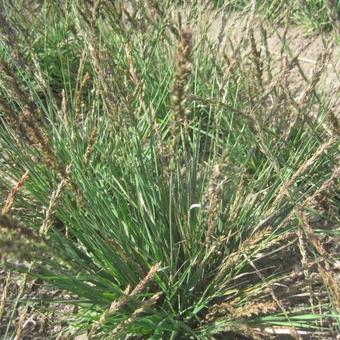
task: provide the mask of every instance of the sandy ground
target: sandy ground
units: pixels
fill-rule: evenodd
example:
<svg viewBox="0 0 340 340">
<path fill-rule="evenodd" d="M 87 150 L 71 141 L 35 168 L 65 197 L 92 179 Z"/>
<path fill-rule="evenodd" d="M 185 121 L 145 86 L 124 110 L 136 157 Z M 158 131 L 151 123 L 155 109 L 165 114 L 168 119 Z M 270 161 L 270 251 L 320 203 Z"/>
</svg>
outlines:
<svg viewBox="0 0 340 340">
<path fill-rule="evenodd" d="M 187 9 L 179 11 L 184 19 L 183 20 L 184 25 L 192 29 L 197 40 L 201 35 L 206 33 L 212 44 L 219 44 L 221 52 L 231 55 L 231 42 L 236 46 L 241 37 L 249 30 L 250 19 L 248 15 L 238 15 L 214 11 L 207 11 L 199 14 L 199 19 L 194 25 L 190 23 L 190 11 Z M 300 50 L 303 46 L 307 45 L 300 54 L 298 60 L 302 70 L 308 80 L 306 81 L 296 67 L 292 72 L 289 79 L 294 88 L 295 95 L 298 97 L 307 86 L 315 68 L 319 55 L 325 50 L 325 46 L 329 41 L 334 40 L 334 33 L 322 35 L 307 36 L 302 27 L 290 25 L 286 37 L 286 46 L 283 53 L 287 55 L 289 59 L 297 55 Z M 337 113 L 340 115 L 340 44 L 334 44 L 333 51 L 318 84 L 318 90 L 327 95 L 331 95 Z M 262 24 L 268 33 L 268 48 L 273 59 L 273 70 L 279 70 L 282 60 L 282 56 L 281 51 L 283 47 L 282 38 L 285 30 L 284 27 L 278 27 L 276 33 L 273 29 L 271 24 L 267 24 L 264 20 Z M 260 37 L 259 20 L 255 19 L 252 25 L 258 49 L 261 49 L 261 53 L 265 54 L 265 47 Z"/>
</svg>

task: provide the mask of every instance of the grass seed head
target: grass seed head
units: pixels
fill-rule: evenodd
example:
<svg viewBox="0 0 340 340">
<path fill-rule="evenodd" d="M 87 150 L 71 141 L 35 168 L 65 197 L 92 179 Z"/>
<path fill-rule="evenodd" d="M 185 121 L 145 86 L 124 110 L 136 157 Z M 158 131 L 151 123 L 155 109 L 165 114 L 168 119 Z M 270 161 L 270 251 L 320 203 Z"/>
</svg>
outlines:
<svg viewBox="0 0 340 340">
<path fill-rule="evenodd" d="M 27 306 L 23 308 L 20 314 L 20 315 L 16 332 L 14 340 L 20 340 L 23 338 L 24 328 L 25 322 L 27 318 L 29 310 L 28 306 Z"/>
<path fill-rule="evenodd" d="M 311 79 L 308 86 L 303 93 L 299 102 L 300 110 L 304 110 L 312 94 L 315 90 L 316 85 L 317 85 L 320 80 L 323 73 L 327 65 L 329 59 L 334 49 L 334 42 L 331 42 L 323 52 L 319 54 Z"/>
<path fill-rule="evenodd" d="M 192 55 L 192 33 L 189 31 L 182 31 L 181 36 L 180 43 L 178 47 L 176 59 L 176 69 L 172 92 L 172 103 L 170 121 L 170 154 L 172 159 L 176 155 L 180 140 L 181 131 L 183 131 L 186 139 L 188 132 L 188 118 L 187 97 L 186 93 L 192 66 L 191 53 Z"/>
<path fill-rule="evenodd" d="M 2 292 L 0 300 L 0 321 L 1 323 L 4 314 L 6 302 L 9 293 L 9 289 L 11 284 L 11 272 L 9 272 L 8 271 L 7 276 L 2 288 Z"/>
<path fill-rule="evenodd" d="M 335 31 L 339 36 L 340 34 L 340 14 L 338 9 L 339 5 L 339 3 L 335 0 L 327 0 L 326 2 L 328 14 L 330 21 Z"/>
<path fill-rule="evenodd" d="M 228 152 L 226 149 L 217 164 L 214 166 L 208 189 L 205 194 L 203 198 L 204 205 L 208 206 L 209 211 L 208 220 L 208 225 L 206 237 L 207 243 L 213 235 L 217 223 L 220 205 L 222 199 L 223 187 L 223 182 L 225 178 L 225 169 L 227 165 L 228 156 Z"/>
<path fill-rule="evenodd" d="M 325 151 L 332 147 L 336 139 L 333 137 L 326 142 L 320 146 L 310 158 L 301 165 L 295 173 L 291 176 L 290 180 L 283 184 L 276 197 L 273 203 L 273 207 L 274 206 L 279 203 L 286 194 L 289 194 L 290 190 L 293 186 L 297 180 L 299 178 L 307 171 L 308 171 L 313 164 L 322 156 Z"/>
<path fill-rule="evenodd" d="M 45 218 L 42 225 L 40 229 L 40 234 L 45 235 L 46 235 L 53 225 L 54 224 L 57 206 L 61 196 L 62 190 L 65 188 L 69 181 L 69 177 L 68 176 L 70 173 L 71 168 L 70 165 L 66 168 L 66 171 L 67 177 L 63 178 L 62 179 L 58 185 L 55 191 L 52 192 L 47 210 L 46 211 Z"/>
<path fill-rule="evenodd" d="M 160 263 L 155 264 L 157 265 L 152 266 L 147 274 L 136 286 L 131 292 L 130 290 L 130 286 L 127 287 L 122 297 L 112 303 L 110 307 L 106 310 L 98 321 L 92 325 L 91 329 L 89 333 L 89 338 L 96 333 L 105 322 L 106 322 L 110 315 L 117 312 L 137 295 L 141 293 L 145 289 L 148 284 L 153 278 L 156 273 L 160 268 Z M 116 331 L 121 330 L 123 325 L 117 326 Z M 154 296 L 158 296 L 159 298 L 159 292 Z M 151 300 L 146 300 L 149 301 Z M 126 325 L 128 324 L 123 324 Z"/>
<path fill-rule="evenodd" d="M 93 128 L 90 135 L 88 143 L 88 145 L 84 154 L 83 158 L 85 166 L 88 166 L 90 159 L 91 156 L 93 152 L 95 143 L 98 135 L 98 131 L 97 128 Z"/>
<path fill-rule="evenodd" d="M 333 110 L 332 110 L 328 113 L 327 117 L 329 124 L 330 125 L 333 132 L 335 136 L 340 137 L 340 123 L 338 118 L 335 114 Z"/>
<path fill-rule="evenodd" d="M 145 311 L 156 303 L 162 294 L 163 293 L 159 292 L 155 294 L 149 299 L 144 301 L 143 301 L 140 307 L 136 309 L 128 319 L 124 321 L 115 328 L 110 335 L 114 337 L 118 336 L 128 325 L 132 323 L 136 320 L 138 316 L 145 312 Z"/>
<path fill-rule="evenodd" d="M 239 248 L 228 256 L 226 258 L 223 262 L 220 267 L 219 274 L 218 272 L 217 277 L 221 277 L 229 270 L 236 266 L 240 262 L 244 255 L 249 253 L 253 249 L 262 241 L 266 238 L 271 234 L 271 229 L 272 228 L 268 227 L 255 233 L 247 239 L 240 244 Z"/>
<path fill-rule="evenodd" d="M 263 62 L 261 56 L 261 48 L 257 49 L 256 41 L 254 36 L 254 32 L 251 28 L 250 33 L 250 42 L 252 58 L 254 64 L 256 69 L 256 77 L 261 88 L 263 88 Z"/>
<path fill-rule="evenodd" d="M 19 190 L 23 187 L 25 183 L 28 179 L 29 178 L 28 173 L 28 171 L 26 171 L 21 178 L 12 189 L 9 194 L 5 202 L 5 204 L 2 210 L 2 214 L 9 214 L 13 206 L 15 199 L 16 196 Z"/>
</svg>

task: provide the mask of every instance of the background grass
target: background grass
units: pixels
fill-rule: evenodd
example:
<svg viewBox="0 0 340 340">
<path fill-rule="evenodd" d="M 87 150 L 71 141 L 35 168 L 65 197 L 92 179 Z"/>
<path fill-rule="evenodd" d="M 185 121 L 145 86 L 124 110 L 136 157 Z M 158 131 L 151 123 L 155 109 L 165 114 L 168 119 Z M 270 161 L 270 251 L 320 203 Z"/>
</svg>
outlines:
<svg viewBox="0 0 340 340">
<path fill-rule="evenodd" d="M 18 21 L 20 2 L 5 6 L 1 18 L 1 120 L 0 133 L 2 192 L 1 237 L 2 261 L 10 271 L 26 273 L 26 277 L 42 280 L 44 289 L 61 289 L 59 296 L 52 301 L 76 306 L 75 314 L 67 315 L 69 326 L 62 331 L 76 335 L 87 331 L 90 338 L 185 338 L 208 339 L 219 336 L 233 338 L 238 334 L 251 337 L 264 336 L 274 332 L 319 332 L 320 337 L 336 333 L 339 317 L 334 251 L 329 247 L 339 235 L 338 193 L 333 187 L 338 183 L 337 140 L 339 127 L 332 101 L 316 87 L 331 52 L 333 42 L 327 40 L 310 79 L 303 74 L 297 55 L 290 55 L 279 69 L 274 64 L 274 55 L 262 48 L 274 24 L 244 9 L 249 18 L 239 40 L 222 45 L 209 40 L 205 27 L 194 33 L 195 22 L 201 22 L 206 9 L 194 3 L 178 16 L 172 2 L 167 2 L 162 7 L 152 0 L 143 4 L 132 1 L 129 10 L 119 3 L 110 2 L 46 1 L 35 9 L 23 7 Z M 6 313 L 1 331 L 5 338 L 25 331 L 24 322 L 37 299 L 27 296 L 14 302 L 8 293 L 3 295 L 2 305 L 7 307 L 13 302 L 13 314 Z M 296 69 L 304 87 L 298 98 L 287 78 Z M 16 321 L 17 305 L 28 307 L 21 311 Z M 289 15 L 291 9 L 282 8 L 281 17 Z M 282 53 L 290 51 L 282 38 Z"/>
<path fill-rule="evenodd" d="M 318 31 L 331 31 L 332 29 L 339 30 L 339 24 L 340 2 L 336 0 L 327 1 L 323 0 L 302 1 L 291 1 L 263 0 L 254 2 L 247 0 L 230 1 L 220 0 L 215 0 L 214 2 L 217 7 L 226 7 L 237 11 L 241 11 L 248 7 L 249 8 L 253 6 L 253 3 L 256 3 L 255 8 L 257 12 L 268 17 L 271 20 L 275 22 L 282 22 L 286 17 L 284 12 L 288 10 L 290 14 L 289 19 L 292 24 L 296 24 L 304 27 L 306 33 L 314 33 Z"/>
</svg>

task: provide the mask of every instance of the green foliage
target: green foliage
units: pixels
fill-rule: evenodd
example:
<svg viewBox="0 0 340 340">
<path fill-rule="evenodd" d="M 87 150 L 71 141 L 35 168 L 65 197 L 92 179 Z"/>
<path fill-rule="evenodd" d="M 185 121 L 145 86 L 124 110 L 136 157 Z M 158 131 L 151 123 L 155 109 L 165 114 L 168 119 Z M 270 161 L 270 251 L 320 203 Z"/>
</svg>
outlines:
<svg viewBox="0 0 340 340">
<path fill-rule="evenodd" d="M 330 297 L 320 309 L 312 309 L 307 300 L 305 309 L 289 301 L 289 290 L 284 288 L 290 273 L 295 273 L 293 263 L 281 262 L 288 244 L 296 244 L 296 233 L 301 227 L 300 214 L 306 203 L 329 179 L 336 164 L 337 144 L 324 127 L 331 105 L 311 87 L 304 102 L 293 101 L 282 78 L 271 79 L 263 67 L 258 75 L 256 62 L 269 63 L 267 59 L 245 53 L 252 39 L 249 32 L 231 57 L 223 56 L 204 34 L 193 36 L 167 14 L 172 8 L 159 8 L 156 4 L 132 9 L 131 18 L 126 17 L 119 4 L 104 1 L 98 11 L 83 1 L 48 2 L 38 10 L 44 24 L 35 22 L 29 40 L 19 26 L 14 50 L 3 31 L 1 62 L 1 88 L 4 98 L 1 102 L 0 146 L 1 174 L 7 192 L 27 169 L 30 176 L 17 196 L 9 219 L 2 218 L 3 227 L 12 229 L 14 246 L 20 247 L 21 266 L 15 270 L 26 271 L 25 263 L 33 263 L 29 275 L 41 279 L 52 287 L 67 291 L 79 308 L 68 329 L 76 334 L 88 331 L 99 338 L 142 336 L 149 338 L 183 338 L 210 339 L 213 335 L 228 336 L 236 333 L 251 336 L 260 332 L 261 328 L 279 326 L 309 330 L 318 328 L 322 321 L 326 326 L 338 315 Z M 11 266 L 14 247 L 3 243 Z M 317 118 L 311 118 L 316 107 Z M 26 64 L 18 64 L 19 56 Z M 14 25 L 10 15 L 6 19 Z"/>
</svg>

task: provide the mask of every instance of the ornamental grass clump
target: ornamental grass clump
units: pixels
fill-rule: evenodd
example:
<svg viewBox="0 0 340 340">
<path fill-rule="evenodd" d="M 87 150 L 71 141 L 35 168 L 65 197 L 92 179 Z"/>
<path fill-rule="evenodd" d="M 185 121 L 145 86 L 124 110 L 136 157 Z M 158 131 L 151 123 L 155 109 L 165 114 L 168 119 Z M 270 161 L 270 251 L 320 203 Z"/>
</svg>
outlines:
<svg viewBox="0 0 340 340">
<path fill-rule="evenodd" d="M 16 1 L 1 4 L 0 20 L 7 23 L 0 30 L 0 227 L 1 265 L 9 273 L 3 281 L 0 302 L 0 335 L 6 337 L 29 337 L 29 326 L 37 315 L 46 314 L 51 324 L 60 325 L 48 331 L 50 337 L 83 335 L 90 339 L 142 338 L 149 339 L 202 339 L 270 336 L 277 333 L 296 336 L 317 334 L 322 338 L 336 334 L 339 326 L 334 243 L 338 234 L 338 191 L 334 188 L 338 183 L 338 121 L 336 109 L 319 84 L 333 49 L 333 42 L 327 40 L 310 78 L 300 66 L 300 54 L 308 44 L 301 44 L 299 51 L 291 51 L 286 37 L 282 37 L 270 21 L 254 12 L 244 14 L 249 20 L 240 28 L 241 36 L 219 39 L 217 51 L 208 27 L 201 25 L 208 10 L 195 2 L 182 7 L 168 0 L 162 8 L 154 1 L 132 1 L 128 7 L 122 1 L 50 1 L 33 8 L 23 7 Z M 282 47 L 282 60 L 268 47 L 263 51 L 257 29 L 265 41 L 275 36 Z M 13 279 L 19 273 L 26 275 L 17 297 L 13 288 Z M 296 94 L 296 81 L 303 87 Z M 35 328 L 36 336 L 47 336 Z"/>
</svg>

